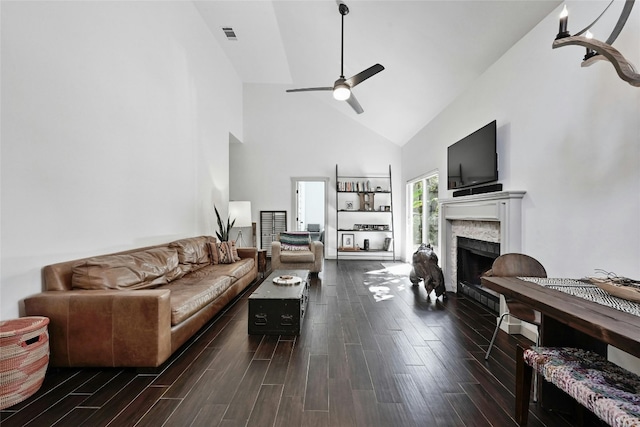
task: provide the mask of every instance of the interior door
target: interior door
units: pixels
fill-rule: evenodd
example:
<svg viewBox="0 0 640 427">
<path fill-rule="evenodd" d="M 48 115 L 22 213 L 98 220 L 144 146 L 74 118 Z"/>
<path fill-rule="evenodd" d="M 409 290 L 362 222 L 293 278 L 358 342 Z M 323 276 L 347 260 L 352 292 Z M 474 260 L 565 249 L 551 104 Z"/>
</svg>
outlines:
<svg viewBox="0 0 640 427">
<path fill-rule="evenodd" d="M 297 214 L 292 223 L 294 227 L 297 231 L 310 231 L 312 240 L 319 240 L 323 242 L 326 250 L 325 234 L 327 214 L 327 184 L 328 178 L 293 178 L 293 188 L 295 192 L 293 211 Z"/>
</svg>

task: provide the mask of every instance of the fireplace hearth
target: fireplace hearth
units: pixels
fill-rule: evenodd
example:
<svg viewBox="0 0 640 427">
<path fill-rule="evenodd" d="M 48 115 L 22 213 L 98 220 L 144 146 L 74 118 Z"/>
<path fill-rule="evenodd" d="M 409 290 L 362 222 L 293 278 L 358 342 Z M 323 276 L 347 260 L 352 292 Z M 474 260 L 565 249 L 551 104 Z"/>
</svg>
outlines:
<svg viewBox="0 0 640 427">
<path fill-rule="evenodd" d="M 457 291 L 477 301 L 481 304 L 486 306 L 493 311 L 498 313 L 500 307 L 499 296 L 494 292 L 481 286 L 481 276 L 491 268 L 493 262 L 500 254 L 500 244 L 496 242 L 485 241 L 465 237 L 457 236 Z"/>
</svg>

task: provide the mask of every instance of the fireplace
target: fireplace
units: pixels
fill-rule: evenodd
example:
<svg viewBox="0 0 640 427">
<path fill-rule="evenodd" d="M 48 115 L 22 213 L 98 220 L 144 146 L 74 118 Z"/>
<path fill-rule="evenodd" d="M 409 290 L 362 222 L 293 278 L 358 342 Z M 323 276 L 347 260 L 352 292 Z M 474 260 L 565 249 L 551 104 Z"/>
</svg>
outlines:
<svg viewBox="0 0 640 427">
<path fill-rule="evenodd" d="M 488 270 L 494 260 L 500 253 L 521 252 L 522 201 L 525 191 L 503 191 L 499 192 L 441 199 L 440 226 L 443 241 L 441 261 L 447 290 L 453 292 L 460 292 L 501 314 L 506 310 L 506 305 L 500 302 L 500 296 L 479 284 L 479 277 L 483 269 Z M 472 279 L 458 280 L 458 241 L 459 237 L 491 243 L 492 249 L 472 248 L 472 256 L 482 251 L 487 258 L 484 263 L 470 268 L 462 266 L 461 271 L 466 269 L 471 272 Z M 508 329 L 508 333 L 520 333 L 520 324 L 508 317 L 502 324 L 503 329 Z"/>
<path fill-rule="evenodd" d="M 499 296 L 490 290 L 486 289 L 481 286 L 481 276 L 491 268 L 493 262 L 500 254 L 500 243 L 457 236 L 457 291 L 464 294 L 486 306 L 496 313 L 499 313 Z"/>
</svg>

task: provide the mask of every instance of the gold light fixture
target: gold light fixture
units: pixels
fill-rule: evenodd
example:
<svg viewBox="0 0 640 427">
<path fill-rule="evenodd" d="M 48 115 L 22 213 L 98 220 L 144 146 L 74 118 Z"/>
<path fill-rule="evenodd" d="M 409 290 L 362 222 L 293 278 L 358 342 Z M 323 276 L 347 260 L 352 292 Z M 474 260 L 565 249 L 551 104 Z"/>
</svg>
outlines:
<svg viewBox="0 0 640 427">
<path fill-rule="evenodd" d="M 631 13 L 635 0 L 626 0 L 620 17 L 609 38 L 604 42 L 595 39 L 589 30 L 604 14 L 615 0 L 611 1 L 600 15 L 589 25 L 572 37 L 568 30 L 568 13 L 566 4 L 560 16 L 559 32 L 551 47 L 556 48 L 571 45 L 578 45 L 586 47 L 587 52 L 581 65 L 583 67 L 587 67 L 599 60 L 608 60 L 614 67 L 619 77 L 633 86 L 640 87 L 640 75 L 629 61 L 616 49 L 611 46 L 620 33 Z"/>
</svg>

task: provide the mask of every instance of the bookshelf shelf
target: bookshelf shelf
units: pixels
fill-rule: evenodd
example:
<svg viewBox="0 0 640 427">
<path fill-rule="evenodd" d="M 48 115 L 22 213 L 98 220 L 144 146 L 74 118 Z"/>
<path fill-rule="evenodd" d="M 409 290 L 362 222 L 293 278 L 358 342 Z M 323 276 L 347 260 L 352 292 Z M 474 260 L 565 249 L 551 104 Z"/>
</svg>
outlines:
<svg viewBox="0 0 640 427">
<path fill-rule="evenodd" d="M 391 165 L 386 174 L 343 175 L 339 174 L 339 168 L 336 164 L 336 222 L 337 260 L 365 258 L 370 259 L 391 260 L 395 261 L 395 243 L 393 225 L 393 207 Z"/>
</svg>

